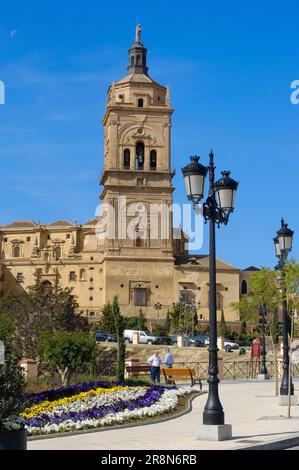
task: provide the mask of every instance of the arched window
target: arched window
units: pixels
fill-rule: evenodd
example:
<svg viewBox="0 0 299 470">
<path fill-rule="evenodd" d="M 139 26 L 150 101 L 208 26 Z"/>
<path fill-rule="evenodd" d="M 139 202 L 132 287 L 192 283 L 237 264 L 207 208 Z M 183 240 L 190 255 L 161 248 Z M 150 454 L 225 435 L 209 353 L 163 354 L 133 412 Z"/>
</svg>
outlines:
<svg viewBox="0 0 299 470">
<path fill-rule="evenodd" d="M 134 56 L 131 56 L 131 66 L 135 65 L 134 64 Z"/>
<path fill-rule="evenodd" d="M 81 268 L 83 269 L 80 269 L 80 279 L 81 281 L 86 279 L 86 274 L 85 269 Z"/>
<path fill-rule="evenodd" d="M 41 283 L 41 284 L 44 288 L 48 288 L 52 287 L 52 285 L 50 281 L 48 280 L 46 280 Z"/>
<path fill-rule="evenodd" d="M 151 170 L 155 170 L 157 166 L 157 154 L 156 150 L 151 150 L 150 153 L 150 168 Z"/>
<path fill-rule="evenodd" d="M 139 98 L 138 101 L 138 107 L 143 107 L 144 105 L 144 100 L 141 98 Z"/>
<path fill-rule="evenodd" d="M 124 148 L 124 154 L 123 165 L 125 169 L 130 169 L 130 149 L 126 148 L 125 150 Z"/>
<path fill-rule="evenodd" d="M 142 142 L 137 142 L 136 145 L 136 163 L 135 168 L 139 170 L 143 170 L 144 168 L 144 143 Z"/>
<path fill-rule="evenodd" d="M 241 284 L 241 294 L 247 294 L 248 292 L 248 288 L 246 280 L 243 280 Z"/>
<path fill-rule="evenodd" d="M 136 60 L 136 64 L 139 65 L 141 64 L 140 55 L 137 55 Z"/>
<path fill-rule="evenodd" d="M 13 249 L 13 257 L 17 258 L 21 256 L 21 251 L 20 246 L 16 245 L 18 246 L 14 246 Z"/>
<path fill-rule="evenodd" d="M 61 246 L 56 246 L 54 249 L 56 259 L 57 261 L 60 257 L 61 259 L 62 249 L 61 251 Z"/>
</svg>

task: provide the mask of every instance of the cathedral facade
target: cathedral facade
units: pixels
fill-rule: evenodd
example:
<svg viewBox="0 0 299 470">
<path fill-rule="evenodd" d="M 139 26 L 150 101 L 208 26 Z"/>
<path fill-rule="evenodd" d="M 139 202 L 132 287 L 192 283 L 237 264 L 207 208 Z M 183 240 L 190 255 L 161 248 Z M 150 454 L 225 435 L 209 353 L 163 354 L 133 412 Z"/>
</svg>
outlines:
<svg viewBox="0 0 299 470">
<path fill-rule="evenodd" d="M 83 224 L 72 223 L 66 220 L 59 220 L 50 224 L 42 224 L 27 220 L 19 220 L 0 227 L 0 294 L 21 292 L 37 282 L 59 287 L 71 287 L 77 298 L 80 313 L 92 321 L 98 321 L 102 306 L 117 295 L 122 314 L 135 317 L 141 309 L 152 324 L 163 321 L 172 305 L 180 299 L 193 303 L 196 307 L 199 321 L 208 321 L 209 259 L 208 255 L 189 255 L 186 237 L 181 229 L 173 228 L 172 206 L 174 188 L 172 182 L 175 172 L 171 166 L 171 121 L 173 110 L 171 106 L 169 88 L 156 83 L 148 74 L 147 51 L 141 40 L 141 29 L 137 26 L 134 44 L 129 50 L 129 63 L 126 76 L 109 87 L 106 111 L 103 119 L 104 133 L 104 155 L 103 170 L 100 178 L 101 192 L 100 196 L 101 204 L 98 216 Z M 217 258 L 217 308 L 219 320 L 223 310 L 227 322 L 239 322 L 238 313 L 232 309 L 231 303 L 239 300 L 241 292 L 245 292 L 250 272 L 241 270 Z"/>
</svg>

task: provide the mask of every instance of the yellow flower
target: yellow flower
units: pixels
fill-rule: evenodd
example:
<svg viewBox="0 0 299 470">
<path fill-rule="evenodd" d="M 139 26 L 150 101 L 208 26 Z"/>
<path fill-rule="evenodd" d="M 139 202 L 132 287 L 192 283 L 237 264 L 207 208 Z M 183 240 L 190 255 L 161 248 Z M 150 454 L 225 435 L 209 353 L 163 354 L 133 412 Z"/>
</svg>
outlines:
<svg viewBox="0 0 299 470">
<path fill-rule="evenodd" d="M 65 397 L 51 402 L 46 400 L 41 403 L 37 404 L 25 409 L 20 415 L 21 416 L 26 419 L 30 419 L 35 417 L 42 413 L 51 412 L 56 406 L 60 406 L 68 404 L 78 400 L 84 400 L 91 396 L 100 395 L 106 393 L 111 393 L 119 391 L 125 391 L 128 387 L 121 386 L 117 386 L 109 389 L 105 388 L 99 388 L 90 390 L 86 392 L 82 392 L 78 394 L 69 397 Z"/>
</svg>

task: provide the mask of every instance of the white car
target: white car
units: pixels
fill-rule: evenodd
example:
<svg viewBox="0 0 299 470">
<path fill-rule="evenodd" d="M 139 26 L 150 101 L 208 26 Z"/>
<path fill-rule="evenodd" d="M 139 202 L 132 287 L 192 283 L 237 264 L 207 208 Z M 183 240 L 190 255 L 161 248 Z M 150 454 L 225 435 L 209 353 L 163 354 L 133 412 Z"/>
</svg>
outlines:
<svg viewBox="0 0 299 470">
<path fill-rule="evenodd" d="M 234 349 L 236 350 L 239 349 L 239 344 L 235 341 L 224 338 L 224 345 L 225 351 L 229 352 L 230 351 Z M 209 337 L 205 339 L 205 345 L 208 346 L 209 344 Z"/>
<path fill-rule="evenodd" d="M 124 330 L 124 339 L 126 343 L 132 343 L 133 341 L 133 332 L 138 332 L 139 334 L 139 343 L 144 344 L 160 344 L 160 340 L 158 337 L 150 335 L 150 334 L 144 331 L 134 330 Z"/>
</svg>

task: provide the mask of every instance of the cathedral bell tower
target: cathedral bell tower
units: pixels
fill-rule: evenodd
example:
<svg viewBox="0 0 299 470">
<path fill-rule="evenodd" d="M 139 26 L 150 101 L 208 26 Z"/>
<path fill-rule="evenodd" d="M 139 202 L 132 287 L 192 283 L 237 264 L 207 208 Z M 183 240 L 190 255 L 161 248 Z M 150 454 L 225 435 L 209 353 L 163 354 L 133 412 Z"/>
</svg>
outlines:
<svg viewBox="0 0 299 470">
<path fill-rule="evenodd" d="M 172 109 L 170 105 L 169 89 L 157 83 L 148 75 L 147 58 L 147 50 L 143 45 L 141 39 L 141 26 L 137 24 L 135 40 L 129 51 L 129 63 L 126 76 L 109 87 L 106 111 L 103 121 L 104 129 L 104 167 L 100 182 L 103 187 L 100 197 L 103 203 L 107 203 L 114 208 L 115 220 L 114 239 L 107 237 L 104 243 L 104 256 L 155 258 L 173 258 L 172 227 L 172 215 L 171 211 L 173 186 L 172 185 L 173 172 L 170 165 L 170 134 Z M 161 228 L 166 216 L 168 223 L 167 236 L 162 234 Z M 162 205 L 168 208 L 168 212 L 156 212 L 153 207 Z M 137 222 L 136 216 L 143 212 L 147 214 Z M 157 230 L 151 231 L 152 222 L 156 225 Z M 120 222 L 125 221 L 125 226 Z"/>
</svg>

